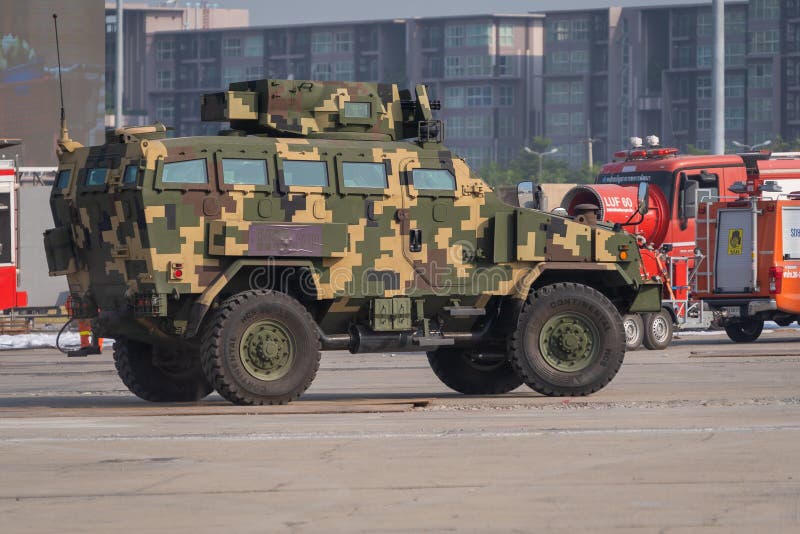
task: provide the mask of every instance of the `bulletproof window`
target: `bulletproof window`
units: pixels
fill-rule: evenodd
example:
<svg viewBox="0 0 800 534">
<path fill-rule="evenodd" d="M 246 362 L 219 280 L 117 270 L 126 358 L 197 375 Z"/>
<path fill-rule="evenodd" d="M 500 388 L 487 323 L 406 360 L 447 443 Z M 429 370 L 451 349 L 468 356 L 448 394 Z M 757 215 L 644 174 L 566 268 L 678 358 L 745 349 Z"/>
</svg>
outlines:
<svg viewBox="0 0 800 534">
<path fill-rule="evenodd" d="M 231 185 L 255 185 L 266 186 L 268 183 L 267 164 L 266 160 L 243 159 L 222 159 L 223 177 L 223 183 Z"/>
<path fill-rule="evenodd" d="M 207 167 L 205 158 L 192 160 L 173 162 L 164 164 L 161 179 L 162 183 L 181 183 L 204 184 L 208 183 Z"/>
<path fill-rule="evenodd" d="M 451 172 L 445 169 L 414 169 L 412 172 L 412 178 L 413 184 L 416 189 L 443 190 L 455 190 L 455 179 Z"/>
<path fill-rule="evenodd" d="M 369 102 L 344 102 L 344 114 L 346 118 L 371 118 L 371 106 Z"/>
<path fill-rule="evenodd" d="M 105 184 L 107 173 L 108 175 L 108 168 L 93 168 L 87 170 L 84 186 L 101 186 Z"/>
<path fill-rule="evenodd" d="M 356 163 L 342 162 L 343 182 L 345 187 L 384 189 L 388 187 L 386 171 L 386 166 L 382 163 Z"/>
<path fill-rule="evenodd" d="M 56 188 L 63 189 L 69 186 L 71 175 L 71 170 L 69 169 L 59 171 L 57 176 L 56 183 Z"/>
<path fill-rule="evenodd" d="M 327 163 L 320 161 L 308 161 L 286 160 L 283 163 L 283 181 L 286 186 L 320 186 L 324 187 L 328 186 L 328 182 Z"/>
<path fill-rule="evenodd" d="M 139 169 L 138 165 L 128 165 L 125 169 L 123 177 L 123 184 L 136 184 Z"/>
</svg>

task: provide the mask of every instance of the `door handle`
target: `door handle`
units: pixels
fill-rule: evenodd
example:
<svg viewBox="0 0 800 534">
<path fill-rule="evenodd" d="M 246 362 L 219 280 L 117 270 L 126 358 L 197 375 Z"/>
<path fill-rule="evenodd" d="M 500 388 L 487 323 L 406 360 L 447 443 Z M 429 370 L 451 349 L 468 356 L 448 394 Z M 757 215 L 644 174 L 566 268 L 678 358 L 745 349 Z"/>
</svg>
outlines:
<svg viewBox="0 0 800 534">
<path fill-rule="evenodd" d="M 409 252 L 422 252 L 422 234 L 421 229 L 411 229 L 409 232 Z"/>
</svg>

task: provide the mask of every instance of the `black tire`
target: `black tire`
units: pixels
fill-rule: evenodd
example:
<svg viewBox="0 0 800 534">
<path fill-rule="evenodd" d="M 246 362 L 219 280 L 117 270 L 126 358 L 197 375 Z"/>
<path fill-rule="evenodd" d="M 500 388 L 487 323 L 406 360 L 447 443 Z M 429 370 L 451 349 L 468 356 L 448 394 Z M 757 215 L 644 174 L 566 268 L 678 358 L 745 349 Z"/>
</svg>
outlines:
<svg viewBox="0 0 800 534">
<path fill-rule="evenodd" d="M 626 351 L 633 351 L 638 349 L 642 344 L 644 337 L 644 323 L 640 314 L 628 314 L 623 317 L 623 326 L 625 337 Z"/>
<path fill-rule="evenodd" d="M 515 369 L 529 387 L 540 393 L 550 396 L 584 396 L 600 390 L 614 378 L 623 362 L 625 353 L 625 337 L 620 314 L 611 301 L 595 289 L 577 283 L 556 283 L 536 290 L 530 294 L 518 319 L 517 326 L 510 340 L 509 356 Z"/>
<path fill-rule="evenodd" d="M 451 348 L 441 348 L 427 353 L 428 360 L 433 371 L 440 380 L 447 386 L 457 392 L 469 395 L 481 395 L 500 394 L 510 392 L 523 384 L 523 380 L 518 376 L 510 362 L 506 359 L 490 362 L 480 362 L 473 358 L 474 354 L 470 350 Z"/>
<path fill-rule="evenodd" d="M 152 345 L 125 339 L 119 339 L 114 344 L 114 362 L 119 376 L 128 389 L 138 397 L 151 402 L 191 402 L 200 400 L 212 392 L 213 388 L 206 379 L 201 368 L 199 358 L 189 355 L 165 360 Z"/>
<path fill-rule="evenodd" d="M 267 290 L 253 290 L 237 294 L 224 301 L 215 309 L 207 323 L 203 335 L 201 363 L 206 376 L 220 395 L 231 402 L 242 405 L 284 404 L 299 397 L 310 386 L 318 371 L 320 359 L 320 342 L 315 323 L 308 311 L 295 299 L 285 294 Z"/>
<path fill-rule="evenodd" d="M 760 335 L 763 329 L 764 321 L 757 319 L 747 319 L 728 323 L 724 326 L 726 333 L 731 340 L 738 343 L 755 341 Z"/>
<path fill-rule="evenodd" d="M 668 347 L 671 342 L 673 335 L 673 322 L 671 314 L 665 309 L 662 308 L 660 312 L 647 314 L 643 317 L 645 326 L 643 343 L 646 348 L 650 350 L 662 350 Z"/>
</svg>

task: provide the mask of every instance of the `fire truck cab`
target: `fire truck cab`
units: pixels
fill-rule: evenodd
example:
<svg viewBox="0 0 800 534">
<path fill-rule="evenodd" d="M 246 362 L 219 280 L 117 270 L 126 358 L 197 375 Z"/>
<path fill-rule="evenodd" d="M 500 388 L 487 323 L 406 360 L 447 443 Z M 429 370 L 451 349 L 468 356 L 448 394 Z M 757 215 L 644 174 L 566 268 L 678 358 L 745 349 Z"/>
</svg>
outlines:
<svg viewBox="0 0 800 534">
<path fill-rule="evenodd" d="M 0 156 L 0 314 L 16 307 L 22 307 L 27 305 L 27 293 L 17 289 L 19 271 L 17 267 L 18 257 L 18 230 L 17 191 L 16 168 L 14 159 L 4 159 Z M 20 144 L 21 140 L 11 139 L 0 139 L 0 150 Z"/>
</svg>

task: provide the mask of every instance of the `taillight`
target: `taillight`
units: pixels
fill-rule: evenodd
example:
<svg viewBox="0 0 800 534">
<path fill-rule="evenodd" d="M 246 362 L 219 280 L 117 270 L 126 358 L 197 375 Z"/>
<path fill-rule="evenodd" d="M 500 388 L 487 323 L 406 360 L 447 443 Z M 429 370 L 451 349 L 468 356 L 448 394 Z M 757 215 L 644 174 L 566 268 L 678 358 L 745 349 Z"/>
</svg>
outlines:
<svg viewBox="0 0 800 534">
<path fill-rule="evenodd" d="M 775 294 L 780 293 L 782 289 L 783 271 L 783 267 L 779 266 L 774 266 L 769 269 L 769 290 L 770 294 Z"/>
</svg>

